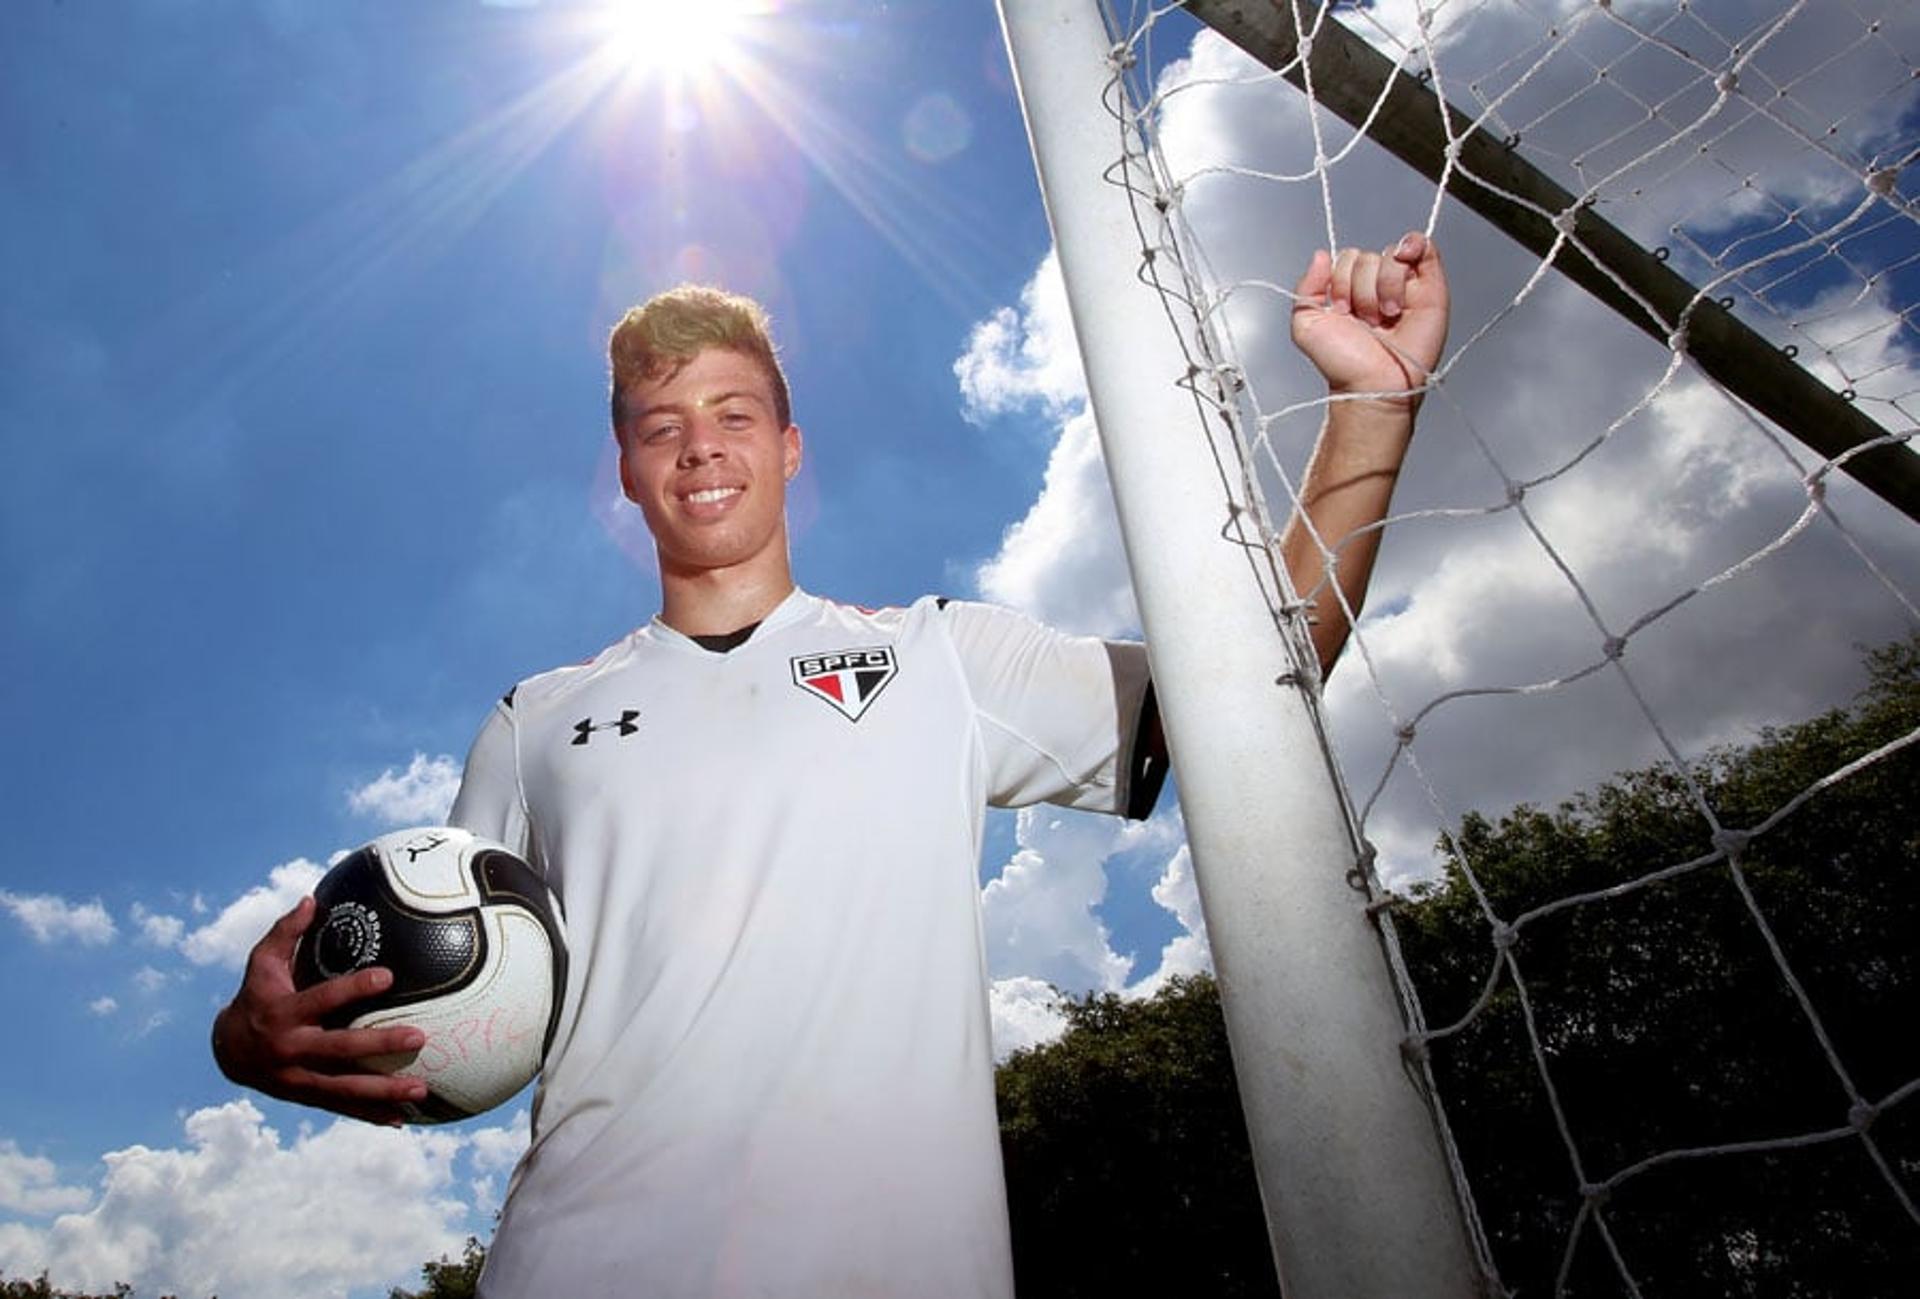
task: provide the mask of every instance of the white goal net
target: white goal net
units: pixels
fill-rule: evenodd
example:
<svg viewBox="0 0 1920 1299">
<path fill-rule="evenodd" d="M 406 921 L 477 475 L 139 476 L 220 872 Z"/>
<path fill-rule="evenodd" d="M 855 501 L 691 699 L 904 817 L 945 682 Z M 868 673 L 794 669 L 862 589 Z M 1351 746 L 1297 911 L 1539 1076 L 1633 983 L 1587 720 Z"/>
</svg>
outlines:
<svg viewBox="0 0 1920 1299">
<path fill-rule="evenodd" d="M 1325 694 L 1327 723 L 1409 1014 L 1408 1058 L 1434 1082 L 1456 1177 L 1490 1284 L 1521 1294 L 1904 1294 L 1920 1271 L 1920 702 L 1920 319 L 1920 8 L 1902 0 L 1394 0 L 1326 8 L 1258 0 L 1198 0 L 1184 7 L 1111 4 L 1113 180 L 1131 188 L 1141 277 L 1160 283 L 1193 371 L 1177 375 L 1236 432 L 1274 549 L 1326 399 L 1286 340 L 1293 285 L 1314 247 L 1386 247 L 1408 228 L 1430 232 L 1447 258 L 1455 303 L 1451 341 L 1429 389 L 1367 607 Z"/>
</svg>

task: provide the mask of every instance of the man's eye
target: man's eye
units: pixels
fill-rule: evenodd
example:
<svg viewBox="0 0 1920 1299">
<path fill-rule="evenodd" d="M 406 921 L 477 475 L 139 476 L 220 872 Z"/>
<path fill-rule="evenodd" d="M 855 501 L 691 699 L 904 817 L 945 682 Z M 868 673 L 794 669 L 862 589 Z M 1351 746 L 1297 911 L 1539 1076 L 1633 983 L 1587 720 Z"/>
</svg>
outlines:
<svg viewBox="0 0 1920 1299">
<path fill-rule="evenodd" d="M 658 444 L 666 441 L 678 434 L 679 426 L 670 424 L 662 424 L 643 429 L 642 436 L 643 441 L 650 444 Z"/>
<path fill-rule="evenodd" d="M 754 421 L 750 412 L 740 411 L 722 413 L 721 420 L 723 426 L 732 429 L 742 429 L 750 427 Z"/>
</svg>

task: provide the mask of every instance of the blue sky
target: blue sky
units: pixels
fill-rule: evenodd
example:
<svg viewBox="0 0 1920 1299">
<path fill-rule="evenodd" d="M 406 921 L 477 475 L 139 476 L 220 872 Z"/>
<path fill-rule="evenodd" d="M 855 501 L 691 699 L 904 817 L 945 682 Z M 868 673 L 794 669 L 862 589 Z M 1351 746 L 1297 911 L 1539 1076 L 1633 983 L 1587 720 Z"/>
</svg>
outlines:
<svg viewBox="0 0 1920 1299">
<path fill-rule="evenodd" d="M 104 1151 L 195 1149 L 182 1118 L 235 1100 L 204 1047 L 209 1016 L 235 983 L 239 943 L 207 928 L 286 862 L 319 863 L 411 814 L 356 807 L 349 795 L 388 772 L 428 772 L 427 806 L 457 760 L 491 701 L 522 675 L 584 657 L 652 614 L 658 591 L 634 522 L 615 515 L 601 340 L 624 306 L 688 276 L 759 295 L 774 313 L 810 457 L 794 505 L 796 571 L 809 587 L 868 604 L 974 590 L 972 573 L 1039 490 L 1051 434 L 1042 419 L 967 422 L 952 367 L 977 322 L 1017 295 L 1049 247 L 1018 108 L 990 5 L 768 4 L 748 25 L 750 65 L 734 81 L 680 82 L 610 61 L 597 4 L 21 4 L 0 15 L 0 119 L 7 123 L 0 202 L 0 431 L 7 453 L 0 549 L 7 715 L 25 736 L 7 760 L 16 845 L 0 875 L 12 912 L 0 933 L 7 1020 L 40 1062 L 0 1082 L 0 1212 L 42 1231 L 54 1210 L 99 1204 Z M 1111 921 L 1148 958 L 1180 926 L 1145 894 L 1158 863 L 1145 864 Z M 291 1144 L 306 1115 L 257 1097 L 263 1121 Z M 1014 850 L 1012 818 L 997 817 L 990 872 Z M 133 1282 L 192 1278 L 127 1256 Z M 42 1257 L 15 1241 L 0 1266 L 15 1274 Z M 457 1236 L 487 1219 L 447 1214 Z"/>
<path fill-rule="evenodd" d="M 684 277 L 718 280 L 767 301 L 783 344 L 809 457 L 792 502 L 796 573 L 809 588 L 865 604 L 899 603 L 929 591 L 1006 600 L 1078 630 L 1124 632 L 1134 619 L 1012 82 L 991 5 L 783 0 L 748 20 L 732 73 L 703 81 L 633 70 L 614 56 L 598 3 L 27 2 L 0 11 L 0 396 L 0 562 L 11 849 L 0 869 L 0 996 L 23 1059 L 0 1086 L 0 1271 L 247 1295 L 378 1294 L 489 1221 L 517 1140 L 511 1108 L 450 1133 L 378 1134 L 239 1093 L 213 1070 L 205 1034 L 248 942 L 335 852 L 438 812 L 486 707 L 520 676 L 586 656 L 651 615 L 658 595 L 637 521 L 618 507 L 605 419 L 603 336 L 625 306 Z M 1374 246 L 1433 220 L 1460 293 L 1454 387 L 1426 413 L 1401 498 L 1409 509 L 1484 508 L 1497 497 L 1476 445 L 1535 468 L 1621 422 L 1581 495 L 1541 493 L 1539 512 L 1602 605 L 1623 620 L 1720 571 L 1792 524 L 1805 495 L 1723 401 L 1687 375 L 1662 387 L 1666 355 L 1556 286 L 1526 291 L 1535 265 L 1375 154 L 1358 152 L 1333 185 L 1340 238 Z M 1427 863 L 1436 803 L 1454 811 L 1555 798 L 1661 751 L 1639 716 L 1585 684 L 1525 706 L 1530 730 L 1467 708 L 1434 717 L 1431 742 L 1451 744 L 1437 789 L 1414 787 L 1381 716 L 1453 688 L 1546 679 L 1585 662 L 1564 640 L 1566 595 L 1506 515 L 1412 519 L 1381 559 L 1367 664 L 1345 664 L 1328 688 L 1345 765 L 1362 793 L 1385 784 L 1369 830 L 1402 873 Z M 1044 987 L 1137 989 L 1207 957 L 1172 800 L 1143 828 L 1048 814 L 994 817 L 982 870 L 997 1023 L 1007 1046 L 1047 1032 Z M 1853 645 L 1900 635 L 1912 612 L 1853 566 L 1842 537 L 1810 538 L 1646 632 L 1643 687 L 1685 753 L 1839 702 L 1859 682 Z M 1250 189 L 1241 177 L 1208 175 L 1187 196 L 1223 276 L 1289 282 L 1330 224 L 1317 184 Z M 1299 167 L 1303 114 L 1293 92 L 1268 81 L 1169 100 L 1166 144 L 1187 166 Z M 1283 342 L 1284 299 L 1249 289 L 1231 316 L 1265 392 L 1311 392 Z M 1858 541 L 1913 592 L 1911 536 L 1846 484 L 1833 491 Z M 1872 335 L 1869 391 L 1911 429 L 1912 326 Z M 1271 424 L 1276 465 L 1295 470 L 1312 407 Z M 1248 77 L 1245 63 L 1207 39 L 1184 75 Z M 1869 328 L 1899 311 L 1885 283 L 1846 308 Z M 1157 37 L 1165 61 L 1186 57 L 1192 31 L 1173 20 Z M 1911 99 L 1877 101 L 1882 133 L 1916 120 Z M 1893 8 L 1884 41 L 1912 51 L 1912 22 Z M 1672 200 L 1684 214 L 1713 210 L 1706 182 Z M 1678 664 L 1722 666 L 1708 689 Z"/>
</svg>

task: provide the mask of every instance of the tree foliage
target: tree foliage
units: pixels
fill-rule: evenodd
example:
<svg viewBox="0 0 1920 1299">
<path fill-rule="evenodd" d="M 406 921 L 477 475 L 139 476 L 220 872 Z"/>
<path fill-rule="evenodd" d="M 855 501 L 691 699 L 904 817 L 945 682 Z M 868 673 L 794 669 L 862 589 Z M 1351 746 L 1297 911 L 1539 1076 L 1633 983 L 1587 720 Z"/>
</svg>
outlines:
<svg viewBox="0 0 1920 1299">
<path fill-rule="evenodd" d="M 1763 917 L 1855 1088 L 1874 1103 L 1920 1074 L 1920 817 L 1920 746 L 1907 746 L 1829 786 L 1736 849 L 1737 871 L 1722 858 L 1689 782 L 1667 765 L 1625 774 L 1550 811 L 1524 805 L 1495 821 L 1471 814 L 1447 843 L 1448 873 L 1395 915 L 1430 1027 L 1460 1020 L 1497 971 L 1491 1001 L 1457 1033 L 1433 1044 L 1434 1068 L 1505 1283 L 1523 1294 L 1552 1294 L 1565 1265 L 1570 1296 L 1627 1294 L 1607 1241 L 1589 1224 L 1575 1233 L 1581 1187 L 1528 1040 L 1521 996 L 1461 864 L 1470 863 L 1496 917 L 1517 928 L 1512 952 L 1584 1179 L 1595 1186 L 1663 1153 L 1829 1131 L 1846 1135 L 1804 1147 L 1670 1160 L 1624 1177 L 1597 1203 L 1626 1270 L 1646 1295 L 1911 1296 L 1920 1267 L 1920 1230 L 1850 1124 L 1850 1096 L 1755 916 Z M 1920 637 L 1869 654 L 1870 685 L 1855 705 L 1714 754 L 1689 772 L 1723 828 L 1751 831 L 1831 772 L 1920 728 Z M 1909 1198 L 1920 1192 L 1920 1099 L 1872 1116 L 1871 1135 Z M 1705 864 L 1667 880 L 1526 920 L 1532 909 L 1706 857 Z"/>
<path fill-rule="evenodd" d="M 1067 1005 L 1068 1031 L 1052 1044 L 1017 1053 L 998 1069 L 996 1082 L 1019 1294 L 1044 1299 L 1131 1294 L 1202 1296 L 1275 1296 L 1278 1291 L 1216 989 L 1210 977 L 1171 980 L 1152 1000 L 1128 1001 L 1112 994 L 1088 996 Z"/>
<path fill-rule="evenodd" d="M 135 1299 L 136 1292 L 125 1282 L 116 1283 L 111 1293 L 97 1293 L 72 1291 L 52 1286 L 47 1273 L 43 1272 L 37 1278 L 30 1280 L 22 1278 L 10 1278 L 0 1275 L 0 1299 Z M 160 1299 L 174 1299 L 171 1295 Z"/>
<path fill-rule="evenodd" d="M 438 1260 L 422 1265 L 422 1273 L 426 1286 L 417 1291 L 396 1287 L 390 1290 L 388 1299 L 473 1299 L 485 1256 L 485 1249 L 477 1238 L 469 1236 L 465 1242 L 461 1258 L 455 1260 L 443 1255 Z"/>
</svg>

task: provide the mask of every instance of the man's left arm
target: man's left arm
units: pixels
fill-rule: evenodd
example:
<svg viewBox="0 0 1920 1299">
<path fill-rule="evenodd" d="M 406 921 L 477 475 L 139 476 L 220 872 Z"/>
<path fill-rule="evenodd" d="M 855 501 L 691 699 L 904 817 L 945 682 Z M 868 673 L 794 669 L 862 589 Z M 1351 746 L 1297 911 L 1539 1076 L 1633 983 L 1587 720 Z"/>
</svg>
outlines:
<svg viewBox="0 0 1920 1299">
<path fill-rule="evenodd" d="M 1330 670 L 1350 634 L 1346 608 L 1359 614 L 1379 546 L 1380 530 L 1410 439 L 1423 388 L 1444 347 L 1449 313 L 1448 287 L 1438 251 L 1424 235 L 1414 231 L 1383 253 L 1317 252 L 1297 286 L 1292 318 L 1292 339 L 1326 380 L 1332 400 L 1302 482 L 1299 505 L 1282 533 L 1282 555 L 1295 590 L 1310 602 L 1311 637 L 1323 675 Z M 1335 554 L 1331 574 L 1323 560 L 1321 542 Z"/>
</svg>

